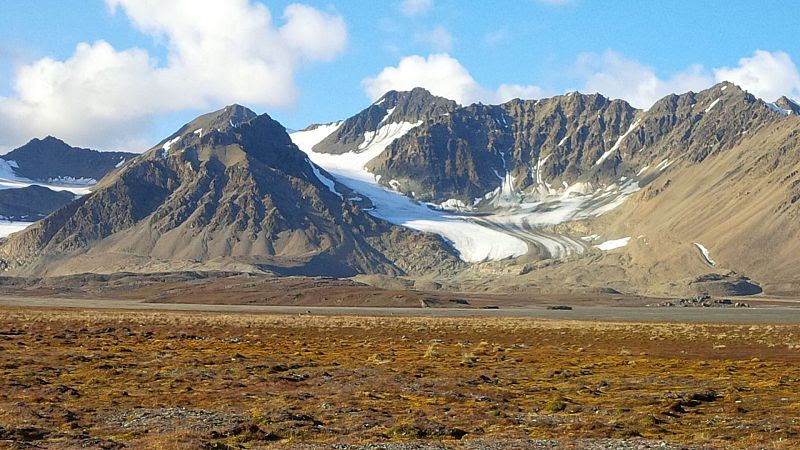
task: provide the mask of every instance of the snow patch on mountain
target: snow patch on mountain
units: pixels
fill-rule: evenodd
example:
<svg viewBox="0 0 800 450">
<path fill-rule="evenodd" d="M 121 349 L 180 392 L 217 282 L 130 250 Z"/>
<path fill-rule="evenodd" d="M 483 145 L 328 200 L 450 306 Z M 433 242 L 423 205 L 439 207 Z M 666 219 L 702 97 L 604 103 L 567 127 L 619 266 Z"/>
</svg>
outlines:
<svg viewBox="0 0 800 450">
<path fill-rule="evenodd" d="M 506 207 L 515 205 L 519 203 L 520 199 L 515 193 L 513 188 L 514 178 L 508 170 L 504 176 L 499 178 L 502 180 L 501 185 L 498 190 L 495 190 L 496 193 L 490 204 L 496 207 Z"/>
<path fill-rule="evenodd" d="M 307 158 L 306 157 L 306 161 L 312 169 L 314 174 L 329 190 L 340 198 L 343 198 L 342 194 L 338 192 L 335 188 L 335 182 L 329 178 L 322 174 L 317 165 L 316 165 Z"/>
<path fill-rule="evenodd" d="M 707 107 L 704 112 L 707 113 L 711 111 L 720 101 L 721 99 L 718 98 Z"/>
<path fill-rule="evenodd" d="M 76 179 L 72 177 L 63 177 L 50 179 L 48 182 L 37 182 L 17 175 L 14 169 L 19 167 L 16 163 L 10 165 L 10 162 L 0 158 L 0 189 L 15 189 L 28 187 L 32 185 L 36 185 L 48 188 L 54 191 L 69 191 L 76 195 L 85 195 L 91 192 L 90 188 L 96 183 L 96 180 L 85 178 Z"/>
<path fill-rule="evenodd" d="M 178 136 L 173 139 L 165 143 L 162 147 L 162 148 L 164 152 L 168 152 L 170 150 L 171 146 L 178 142 L 182 137 L 183 136 Z"/>
<path fill-rule="evenodd" d="M 637 119 L 629 128 L 624 134 L 620 136 L 614 145 L 599 158 L 595 165 L 599 165 L 603 163 L 610 155 L 617 151 L 620 146 L 626 137 L 638 127 L 642 120 Z"/>
<path fill-rule="evenodd" d="M 632 237 L 626 237 L 618 239 L 606 241 L 600 244 L 594 246 L 597 248 L 604 251 L 609 251 L 627 246 L 631 238 Z"/>
<path fill-rule="evenodd" d="M 709 250 L 701 244 L 696 242 L 694 244 L 698 249 L 701 253 L 706 262 L 712 266 L 716 266 L 716 262 L 711 258 Z"/>
<path fill-rule="evenodd" d="M 793 113 L 793 111 L 780 108 L 779 106 L 774 103 L 766 102 L 765 101 L 766 106 L 767 106 L 774 111 L 783 116 L 787 116 Z"/>
<path fill-rule="evenodd" d="M 364 142 L 357 147 L 361 151 L 363 163 L 362 167 L 370 161 L 381 154 L 393 141 L 401 137 L 414 128 L 422 124 L 422 120 L 414 123 L 408 122 L 398 122 L 385 125 L 379 128 L 375 131 L 367 131 L 364 135 Z"/>
<path fill-rule="evenodd" d="M 308 129 L 296 132 L 290 134 L 292 140 L 299 148 L 305 152 L 304 148 L 310 149 L 315 145 L 339 129 L 344 122 L 340 121 L 334 123 L 319 125 L 310 129 Z"/>
<path fill-rule="evenodd" d="M 388 109 L 386 112 L 386 114 L 379 124 L 380 125 L 387 121 L 392 114 L 396 108 L 397 107 L 395 107 Z"/>
</svg>

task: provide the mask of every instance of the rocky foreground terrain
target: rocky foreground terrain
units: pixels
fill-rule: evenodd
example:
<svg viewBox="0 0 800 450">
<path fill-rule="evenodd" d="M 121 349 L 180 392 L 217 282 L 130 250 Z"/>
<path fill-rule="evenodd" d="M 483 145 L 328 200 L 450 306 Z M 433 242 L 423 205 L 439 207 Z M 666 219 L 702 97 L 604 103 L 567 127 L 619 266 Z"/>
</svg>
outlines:
<svg viewBox="0 0 800 450">
<path fill-rule="evenodd" d="M 321 317 L 160 312 L 66 311 L 2 308 L 0 326 L 0 445 L 16 448 L 338 448 L 391 449 L 608 448 L 631 449 L 670 448 L 797 448 L 800 443 L 800 379 L 794 370 L 800 357 L 800 328 L 795 325 L 734 325 L 609 323 L 480 318 Z"/>
</svg>

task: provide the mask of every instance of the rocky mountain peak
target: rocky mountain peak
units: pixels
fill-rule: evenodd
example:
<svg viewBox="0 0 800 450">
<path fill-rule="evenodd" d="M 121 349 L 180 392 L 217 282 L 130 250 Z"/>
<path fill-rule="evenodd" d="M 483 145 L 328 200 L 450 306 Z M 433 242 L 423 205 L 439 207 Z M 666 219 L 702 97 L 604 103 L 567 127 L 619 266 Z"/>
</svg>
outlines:
<svg viewBox="0 0 800 450">
<path fill-rule="evenodd" d="M 102 152 L 89 149 L 73 147 L 58 138 L 50 136 L 40 139 L 36 137 L 26 144 L 2 156 L 5 161 L 13 161 L 14 172 L 19 176 L 34 180 L 46 182 L 53 179 L 71 179 L 98 180 L 114 169 L 123 162 L 137 155 L 125 152 Z"/>
<path fill-rule="evenodd" d="M 25 151 L 29 151 L 33 149 L 47 148 L 48 150 L 55 151 L 59 150 L 64 151 L 68 151 L 73 148 L 63 141 L 53 136 L 49 135 L 41 139 L 34 138 L 24 145 L 8 153 L 16 152 L 20 153 Z"/>
<path fill-rule="evenodd" d="M 458 104 L 451 100 L 436 96 L 424 89 L 419 87 L 408 91 L 389 91 L 374 103 L 356 115 L 344 121 L 327 137 L 316 145 L 313 150 L 324 153 L 340 154 L 350 152 L 359 152 L 367 137 L 377 135 L 380 128 L 386 126 L 403 123 L 413 124 L 448 113 L 458 108 Z"/>
<path fill-rule="evenodd" d="M 787 97 L 788 96 L 782 96 L 774 103 L 777 107 L 785 111 L 790 112 L 795 115 L 800 115 L 800 103 Z"/>
<path fill-rule="evenodd" d="M 221 132 L 227 132 L 257 117 L 256 113 L 249 109 L 240 105 L 235 104 L 200 116 L 185 125 L 155 147 L 160 147 L 177 137 L 190 133 L 200 134 L 209 134 L 214 131 Z"/>
<path fill-rule="evenodd" d="M 176 132 L 149 151 L 146 157 L 155 159 L 177 157 L 187 161 L 200 163 L 212 160 L 220 162 L 226 167 L 241 163 L 256 161 L 271 167 L 279 167 L 296 172 L 302 171 L 306 164 L 304 156 L 296 150 L 284 127 L 267 114 L 257 115 L 252 111 L 239 105 L 232 105 L 219 110 L 203 115 L 183 126 Z"/>
<path fill-rule="evenodd" d="M 374 106 L 381 106 L 385 111 L 391 110 L 398 113 L 396 117 L 401 117 L 407 120 L 417 119 L 424 116 L 436 115 L 447 112 L 457 107 L 457 103 L 448 99 L 434 95 L 424 88 L 417 87 L 409 91 L 390 91 L 385 94 L 379 100 L 374 103 Z"/>
</svg>

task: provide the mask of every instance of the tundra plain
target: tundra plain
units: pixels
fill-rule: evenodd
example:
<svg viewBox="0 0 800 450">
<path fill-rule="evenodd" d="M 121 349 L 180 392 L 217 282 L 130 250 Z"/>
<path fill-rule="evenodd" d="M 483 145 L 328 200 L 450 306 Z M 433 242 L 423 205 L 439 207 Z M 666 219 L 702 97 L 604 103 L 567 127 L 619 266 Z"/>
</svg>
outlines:
<svg viewBox="0 0 800 450">
<path fill-rule="evenodd" d="M 615 448 L 797 448 L 800 443 L 800 377 L 795 370 L 800 356 L 800 325 L 606 322 L 486 317 L 358 317 L 164 311 L 135 311 L 2 307 L 0 325 L 0 446 L 50 448 Z"/>
</svg>

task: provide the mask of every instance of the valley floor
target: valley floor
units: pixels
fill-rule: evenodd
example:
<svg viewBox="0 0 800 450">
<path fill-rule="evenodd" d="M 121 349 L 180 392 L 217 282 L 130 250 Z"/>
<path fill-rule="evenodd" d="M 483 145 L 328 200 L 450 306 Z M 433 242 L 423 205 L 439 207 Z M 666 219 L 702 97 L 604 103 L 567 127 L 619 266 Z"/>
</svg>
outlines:
<svg viewBox="0 0 800 450">
<path fill-rule="evenodd" d="M 800 444 L 800 377 L 795 369 L 800 358 L 800 325 L 600 322 L 501 317 L 357 317 L 231 313 L 24 308 L 0 306 L 0 446 L 51 448 L 257 448 L 261 447 L 334 448 L 661 448 L 797 448 Z"/>
</svg>

